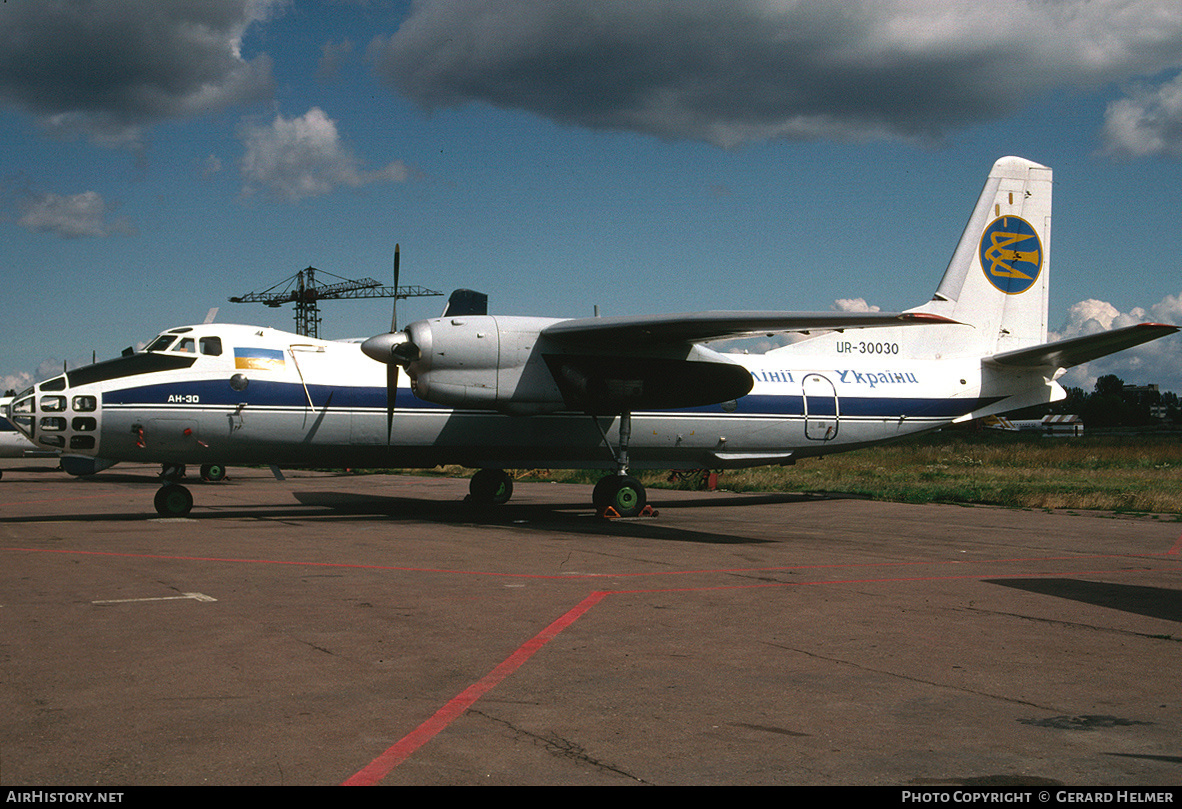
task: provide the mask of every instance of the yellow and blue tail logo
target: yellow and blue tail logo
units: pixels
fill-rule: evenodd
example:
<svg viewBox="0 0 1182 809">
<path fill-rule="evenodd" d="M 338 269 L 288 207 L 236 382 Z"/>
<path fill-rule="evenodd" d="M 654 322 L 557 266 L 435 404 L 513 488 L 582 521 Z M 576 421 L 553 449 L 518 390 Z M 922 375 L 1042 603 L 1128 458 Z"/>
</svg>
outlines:
<svg viewBox="0 0 1182 809">
<path fill-rule="evenodd" d="M 274 349 L 235 347 L 235 368 L 240 369 L 271 370 L 283 370 L 285 366 L 283 351 Z"/>
<path fill-rule="evenodd" d="M 1024 292 L 1034 285 L 1041 269 L 1043 252 L 1040 240 L 1032 225 L 1020 217 L 1008 215 L 997 219 L 985 229 L 981 239 L 979 252 L 981 265 L 986 277 L 995 288 L 1006 294 L 1012 295 Z"/>
</svg>

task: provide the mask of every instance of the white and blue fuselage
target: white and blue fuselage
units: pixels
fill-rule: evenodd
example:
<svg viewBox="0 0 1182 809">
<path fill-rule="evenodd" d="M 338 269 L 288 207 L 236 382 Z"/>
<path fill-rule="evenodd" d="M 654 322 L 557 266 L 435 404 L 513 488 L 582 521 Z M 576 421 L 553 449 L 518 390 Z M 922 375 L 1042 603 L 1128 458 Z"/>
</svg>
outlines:
<svg viewBox="0 0 1182 809">
<path fill-rule="evenodd" d="M 365 356 L 357 343 L 318 340 L 271 329 L 237 325 L 211 324 L 170 329 L 151 343 L 148 351 L 67 372 L 16 397 L 11 418 L 37 447 L 113 461 L 165 463 L 272 464 L 293 467 L 324 466 L 429 467 L 441 464 L 487 467 L 613 468 L 615 460 L 594 420 L 584 412 L 564 411 L 527 415 L 442 406 L 418 398 L 405 374 L 388 414 L 384 365 Z M 983 390 L 981 361 L 922 361 L 893 355 L 891 343 L 832 335 L 840 351 L 819 357 L 783 350 L 761 355 L 717 354 L 717 360 L 742 365 L 754 381 L 748 395 L 698 408 L 633 411 L 629 459 L 633 468 L 726 468 L 789 462 L 928 430 L 992 409 L 1005 395 Z M 609 441 L 617 441 L 616 417 L 600 419 Z"/>
</svg>

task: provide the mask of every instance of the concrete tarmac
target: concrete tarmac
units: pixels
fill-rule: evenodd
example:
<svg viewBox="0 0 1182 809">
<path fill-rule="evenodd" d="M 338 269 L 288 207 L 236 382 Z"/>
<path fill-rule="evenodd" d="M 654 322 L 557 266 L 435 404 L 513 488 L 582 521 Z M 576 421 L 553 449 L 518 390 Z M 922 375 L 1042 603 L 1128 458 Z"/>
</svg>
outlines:
<svg viewBox="0 0 1182 809">
<path fill-rule="evenodd" d="M 53 461 L 0 460 L 0 784 L 38 786 L 382 784 L 1025 785 L 1179 785 L 1182 779 L 1182 525 L 1176 519 L 872 502 L 853 498 L 649 491 L 659 516 L 622 522 L 595 519 L 587 486 L 519 483 L 510 505 L 479 511 L 464 503 L 466 480 L 288 471 L 282 483 L 263 470 L 232 469 L 226 482 L 190 486 L 197 504 L 187 519 L 160 519 L 152 509 L 156 468 L 121 465 L 85 481 L 53 470 Z"/>
</svg>

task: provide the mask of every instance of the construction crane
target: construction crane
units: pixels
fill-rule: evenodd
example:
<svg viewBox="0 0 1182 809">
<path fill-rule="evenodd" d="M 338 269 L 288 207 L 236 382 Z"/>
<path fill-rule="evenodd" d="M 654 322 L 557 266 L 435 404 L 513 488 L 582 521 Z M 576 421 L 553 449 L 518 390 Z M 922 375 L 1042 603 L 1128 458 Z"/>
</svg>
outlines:
<svg viewBox="0 0 1182 809">
<path fill-rule="evenodd" d="M 371 278 L 347 279 L 312 267 L 308 267 L 264 290 L 228 298 L 231 303 L 262 303 L 270 307 L 277 308 L 289 303 L 295 303 L 296 334 L 317 338 L 320 321 L 318 302 L 322 300 L 369 298 L 386 298 L 405 299 L 410 297 L 439 296 L 444 293 L 419 286 L 401 286 L 389 287 Z M 336 279 L 335 283 L 323 284 L 318 281 L 317 274 L 326 275 Z M 398 247 L 395 249 L 395 275 L 397 280 Z"/>
</svg>

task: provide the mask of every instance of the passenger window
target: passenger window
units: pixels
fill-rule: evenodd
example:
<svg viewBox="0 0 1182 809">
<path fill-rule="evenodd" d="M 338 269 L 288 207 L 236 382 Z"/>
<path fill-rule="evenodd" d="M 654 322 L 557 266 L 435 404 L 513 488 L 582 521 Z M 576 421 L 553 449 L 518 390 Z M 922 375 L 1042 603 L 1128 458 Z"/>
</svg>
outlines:
<svg viewBox="0 0 1182 809">
<path fill-rule="evenodd" d="M 72 401 L 72 407 L 75 412 L 93 412 L 97 410 L 97 398 L 93 396 L 75 396 Z"/>
<path fill-rule="evenodd" d="M 64 396 L 43 396 L 40 401 L 40 407 L 43 412 L 60 412 L 66 410 L 66 400 Z"/>
<path fill-rule="evenodd" d="M 203 355 L 220 356 L 222 352 L 222 345 L 219 337 L 203 337 L 200 341 L 200 350 Z"/>
</svg>

